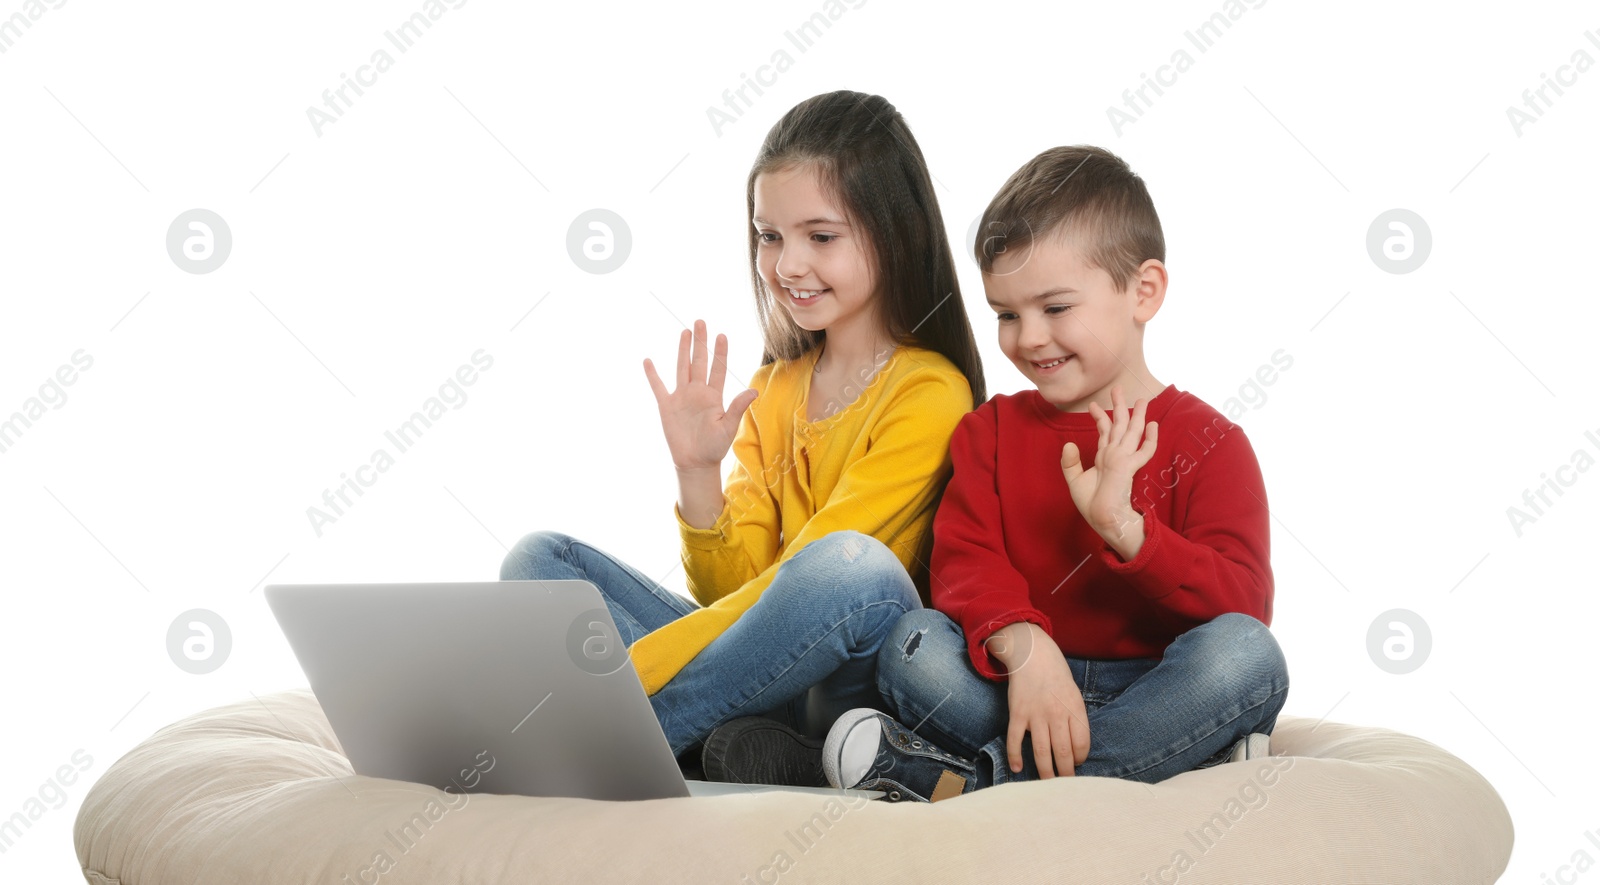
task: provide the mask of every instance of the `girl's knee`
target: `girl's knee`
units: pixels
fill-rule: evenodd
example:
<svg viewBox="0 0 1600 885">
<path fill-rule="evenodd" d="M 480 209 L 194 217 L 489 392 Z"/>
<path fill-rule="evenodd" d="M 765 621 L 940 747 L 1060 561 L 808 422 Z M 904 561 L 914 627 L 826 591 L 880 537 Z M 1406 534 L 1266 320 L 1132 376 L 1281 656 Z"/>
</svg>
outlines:
<svg viewBox="0 0 1600 885">
<path fill-rule="evenodd" d="M 820 583 L 847 594 L 857 604 L 885 601 L 897 603 L 905 610 L 920 607 L 920 599 L 906 569 L 894 552 L 873 536 L 855 530 L 841 530 L 829 534 L 812 542 L 784 565 L 790 572 L 785 583 L 793 587 Z"/>
<path fill-rule="evenodd" d="M 813 552 L 813 558 L 820 558 L 829 563 L 845 564 L 854 567 L 869 568 L 882 566 L 884 558 L 893 559 L 898 565 L 898 558 L 877 538 L 857 530 L 838 530 L 830 533 L 810 543 L 805 550 Z"/>
<path fill-rule="evenodd" d="M 524 535 L 503 559 L 500 571 L 500 580 L 522 580 L 529 572 L 529 565 L 540 560 L 559 559 L 573 541 L 572 537 L 556 531 L 542 530 Z"/>
</svg>

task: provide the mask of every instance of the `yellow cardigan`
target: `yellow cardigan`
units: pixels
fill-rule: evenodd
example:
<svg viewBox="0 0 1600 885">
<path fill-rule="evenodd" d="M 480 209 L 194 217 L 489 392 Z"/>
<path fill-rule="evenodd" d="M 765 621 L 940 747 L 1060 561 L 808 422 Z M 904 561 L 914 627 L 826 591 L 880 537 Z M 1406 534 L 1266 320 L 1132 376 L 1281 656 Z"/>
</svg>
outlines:
<svg viewBox="0 0 1600 885">
<path fill-rule="evenodd" d="M 780 565 L 812 541 L 847 528 L 873 536 L 897 554 L 926 603 L 928 558 L 935 509 L 951 471 L 948 446 L 957 422 L 974 407 L 970 387 L 961 371 L 939 352 L 903 343 L 851 404 L 814 423 L 805 419 L 817 348 L 793 361 L 775 361 L 758 369 L 749 383 L 760 394 L 743 416 L 732 449 L 737 462 L 724 486 L 725 506 L 712 527 L 698 530 L 685 523 L 675 503 L 673 509 L 682 537 L 682 561 L 691 592 L 703 607 L 636 640 L 629 652 L 646 692 L 653 695 L 755 603 L 773 579 Z"/>
</svg>

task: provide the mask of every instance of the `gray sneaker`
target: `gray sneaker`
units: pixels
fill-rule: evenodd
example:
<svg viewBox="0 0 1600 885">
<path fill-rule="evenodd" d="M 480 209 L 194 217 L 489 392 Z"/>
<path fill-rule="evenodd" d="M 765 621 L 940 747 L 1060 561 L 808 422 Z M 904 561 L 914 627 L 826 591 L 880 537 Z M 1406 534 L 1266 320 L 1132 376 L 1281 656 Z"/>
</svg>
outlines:
<svg viewBox="0 0 1600 885">
<path fill-rule="evenodd" d="M 1269 757 L 1270 753 L 1270 740 L 1269 735 L 1261 733 L 1252 733 L 1236 743 L 1226 762 L 1237 762 Z"/>
<path fill-rule="evenodd" d="M 886 801 L 938 801 L 972 791 L 977 783 L 975 768 L 971 761 L 950 754 L 916 735 L 889 716 L 869 708 L 859 708 L 847 712 L 834 723 L 825 741 L 822 754 L 822 767 L 829 784 L 837 788 L 854 788 L 883 791 Z"/>
</svg>

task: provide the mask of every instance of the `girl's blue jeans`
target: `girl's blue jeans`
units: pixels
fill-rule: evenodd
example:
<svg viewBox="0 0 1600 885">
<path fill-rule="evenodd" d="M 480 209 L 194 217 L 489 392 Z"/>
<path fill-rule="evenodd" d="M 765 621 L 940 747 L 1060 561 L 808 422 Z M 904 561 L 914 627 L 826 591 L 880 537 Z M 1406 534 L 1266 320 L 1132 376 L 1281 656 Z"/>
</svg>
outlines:
<svg viewBox="0 0 1600 885">
<path fill-rule="evenodd" d="M 1238 739 L 1254 732 L 1270 734 L 1288 693 L 1286 662 L 1274 637 L 1258 619 L 1231 612 L 1183 633 L 1168 646 L 1162 658 L 1103 661 L 1066 658 L 1081 693 L 1089 720 L 1090 751 L 1074 772 L 1078 775 L 1115 777 L 1153 783 L 1183 772 L 1222 762 Z M 945 751 L 974 760 L 980 787 L 1037 778 L 1030 735 L 1023 740 L 1023 772 L 1014 774 L 1007 765 L 1008 683 L 991 681 L 978 673 L 971 662 L 961 628 L 939 611 L 923 609 L 906 613 L 891 630 L 880 652 L 878 675 L 882 695 L 895 719 Z"/>
<path fill-rule="evenodd" d="M 713 728 L 734 718 L 765 715 L 812 737 L 822 737 L 840 714 L 854 707 L 883 708 L 875 675 L 880 648 L 891 626 L 906 612 L 921 606 L 914 584 L 897 557 L 876 538 L 854 531 L 838 531 L 812 542 L 782 564 L 758 601 L 649 699 L 675 756 L 702 743 Z M 606 552 L 562 533 L 541 530 L 523 537 L 501 564 L 501 580 L 585 579 L 597 586 L 626 645 L 696 609 L 696 603 L 671 591 Z"/>
</svg>

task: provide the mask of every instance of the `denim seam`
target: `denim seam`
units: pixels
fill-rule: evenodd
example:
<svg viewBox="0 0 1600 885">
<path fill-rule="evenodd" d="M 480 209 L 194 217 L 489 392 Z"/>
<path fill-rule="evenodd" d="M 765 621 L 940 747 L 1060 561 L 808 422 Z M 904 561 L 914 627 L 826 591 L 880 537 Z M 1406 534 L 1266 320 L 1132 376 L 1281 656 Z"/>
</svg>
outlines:
<svg viewBox="0 0 1600 885">
<path fill-rule="evenodd" d="M 680 617 L 689 613 L 680 611 L 656 592 L 656 582 L 652 582 L 622 561 L 608 555 L 591 545 L 569 536 L 563 543 L 559 558 L 576 568 L 579 564 L 568 559 L 567 555 L 574 544 L 582 544 L 599 558 L 611 560 L 623 574 L 639 583 L 641 589 L 659 602 L 671 609 Z"/>
<path fill-rule="evenodd" d="M 557 555 L 558 559 L 567 564 L 576 568 L 578 564 L 572 560 L 570 556 L 571 548 L 575 539 L 569 536 L 563 536 Z"/>
</svg>

